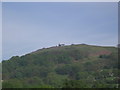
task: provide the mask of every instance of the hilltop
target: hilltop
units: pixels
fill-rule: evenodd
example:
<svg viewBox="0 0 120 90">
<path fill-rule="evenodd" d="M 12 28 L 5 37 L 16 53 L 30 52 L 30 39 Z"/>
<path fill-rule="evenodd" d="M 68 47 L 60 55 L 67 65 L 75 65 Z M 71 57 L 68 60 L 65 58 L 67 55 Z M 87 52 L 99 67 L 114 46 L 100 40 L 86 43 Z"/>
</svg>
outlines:
<svg viewBox="0 0 120 90">
<path fill-rule="evenodd" d="M 81 44 L 73 45 L 75 44 L 69 45 L 59 44 L 58 46 L 54 46 L 54 47 L 40 49 L 22 56 L 14 56 L 8 60 L 2 61 L 3 69 L 3 73 L 2 71 L 3 77 L 3 88 L 9 88 L 9 87 L 13 88 L 17 87 L 18 88 L 88 88 L 86 87 L 93 88 L 102 88 L 106 87 L 109 88 L 118 87 L 118 60 L 118 48 L 114 47 L 92 46 L 94 45 Z"/>
</svg>

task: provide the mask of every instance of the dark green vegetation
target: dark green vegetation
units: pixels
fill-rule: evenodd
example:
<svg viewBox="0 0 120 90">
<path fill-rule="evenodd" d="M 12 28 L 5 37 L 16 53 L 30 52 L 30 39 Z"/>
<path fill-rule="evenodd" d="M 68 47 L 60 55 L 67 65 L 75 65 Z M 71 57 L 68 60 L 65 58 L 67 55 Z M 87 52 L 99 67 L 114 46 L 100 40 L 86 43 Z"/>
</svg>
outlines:
<svg viewBox="0 0 120 90">
<path fill-rule="evenodd" d="M 3 70 L 2 72 L 3 76 L 3 88 L 117 88 L 118 86 L 118 78 L 119 80 L 118 73 L 118 49 L 114 47 L 106 47 L 94 46 L 82 44 L 78 45 L 62 46 L 48 48 L 44 48 L 34 52 L 25 55 L 20 57 L 19 56 L 15 56 L 8 60 L 2 62 Z"/>
</svg>

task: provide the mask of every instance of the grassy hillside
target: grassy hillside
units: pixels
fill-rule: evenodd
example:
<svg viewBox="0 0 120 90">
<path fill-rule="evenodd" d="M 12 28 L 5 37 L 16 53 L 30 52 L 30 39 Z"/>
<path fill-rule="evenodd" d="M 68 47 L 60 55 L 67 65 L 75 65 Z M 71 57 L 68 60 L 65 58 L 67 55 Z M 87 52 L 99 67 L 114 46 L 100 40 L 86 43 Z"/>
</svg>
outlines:
<svg viewBox="0 0 120 90">
<path fill-rule="evenodd" d="M 53 88 L 117 88 L 118 86 L 118 52 L 117 48 L 113 47 L 107 47 L 95 46 L 83 44 L 78 44 L 80 45 L 59 46 L 52 47 L 48 48 L 44 48 L 20 57 L 19 56 L 15 56 L 8 60 L 2 62 L 3 69 L 2 73 L 3 77 L 3 88 Z"/>
</svg>

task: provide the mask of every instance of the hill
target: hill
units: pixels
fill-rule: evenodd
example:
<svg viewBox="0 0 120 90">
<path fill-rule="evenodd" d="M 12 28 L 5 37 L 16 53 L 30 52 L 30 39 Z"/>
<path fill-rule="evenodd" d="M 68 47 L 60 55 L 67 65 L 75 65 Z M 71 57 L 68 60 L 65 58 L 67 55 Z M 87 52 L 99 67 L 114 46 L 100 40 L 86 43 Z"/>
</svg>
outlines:
<svg viewBox="0 0 120 90">
<path fill-rule="evenodd" d="M 73 45 L 64 46 L 66 45 L 61 45 L 53 47 L 40 49 L 36 51 L 19 57 L 20 56 L 14 56 L 8 60 L 2 61 L 3 88 L 117 88 L 118 86 L 118 78 L 119 80 L 118 73 L 118 49 L 114 47 L 107 47 L 88 45 L 84 44 L 80 44 L 76 45 L 72 44 Z"/>
</svg>

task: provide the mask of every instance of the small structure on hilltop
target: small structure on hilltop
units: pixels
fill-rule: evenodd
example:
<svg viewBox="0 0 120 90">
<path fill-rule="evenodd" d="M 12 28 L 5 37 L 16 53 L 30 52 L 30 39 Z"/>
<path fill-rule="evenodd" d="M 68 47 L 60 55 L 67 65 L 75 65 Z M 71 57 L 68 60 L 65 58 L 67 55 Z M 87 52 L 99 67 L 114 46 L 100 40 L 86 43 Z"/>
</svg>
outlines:
<svg viewBox="0 0 120 90">
<path fill-rule="evenodd" d="M 65 46 L 65 44 L 58 44 L 59 48 L 61 46 Z"/>
<path fill-rule="evenodd" d="M 74 45 L 76 44 L 72 44 L 70 45 Z"/>
</svg>

